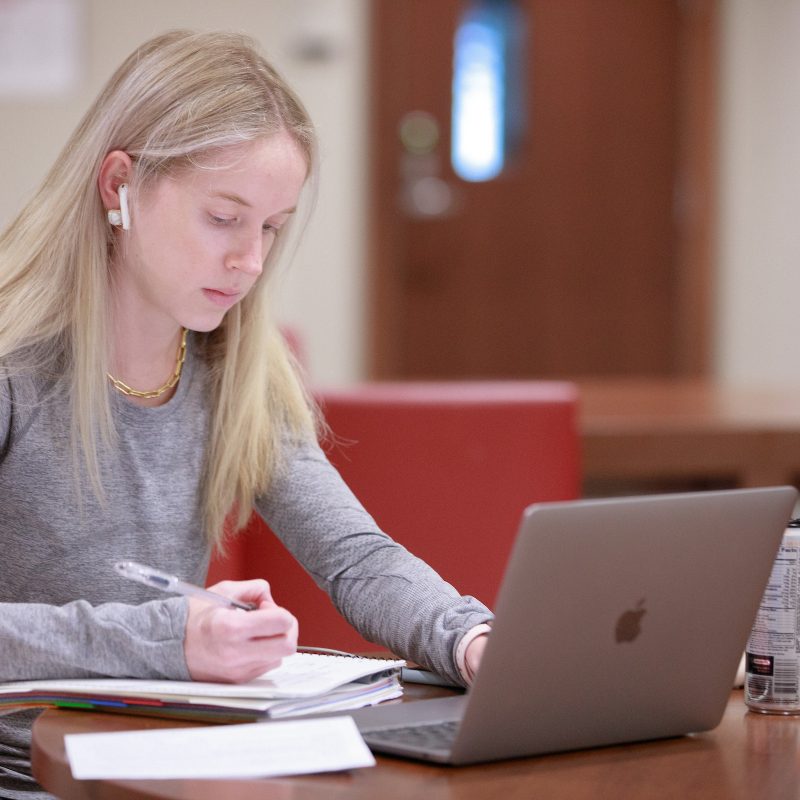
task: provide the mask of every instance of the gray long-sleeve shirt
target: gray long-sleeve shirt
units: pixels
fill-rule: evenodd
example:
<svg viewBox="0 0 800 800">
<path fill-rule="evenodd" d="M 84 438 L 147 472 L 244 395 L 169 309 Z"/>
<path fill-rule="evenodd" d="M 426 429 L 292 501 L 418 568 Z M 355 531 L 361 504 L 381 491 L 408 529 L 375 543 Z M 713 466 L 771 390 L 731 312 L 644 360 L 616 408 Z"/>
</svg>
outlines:
<svg viewBox="0 0 800 800">
<path fill-rule="evenodd" d="M 207 369 L 191 346 L 176 394 L 165 406 L 144 409 L 115 394 L 110 399 L 119 437 L 112 451 L 99 454 L 106 499 L 99 502 L 81 466 L 75 474 L 70 435 L 68 398 L 56 392 L 42 400 L 42 383 L 17 376 L 0 384 L 0 680 L 101 676 L 189 679 L 182 646 L 188 605 L 184 598 L 169 598 L 117 576 L 110 565 L 123 558 L 148 563 L 202 585 L 210 554 L 201 530 L 200 479 L 209 422 Z M 357 501 L 314 442 L 294 449 L 285 469 L 255 506 L 268 524 L 331 597 L 338 608 L 365 637 L 460 682 L 454 655 L 459 640 L 468 629 L 491 618 L 489 610 L 473 598 L 461 596 L 424 564 L 384 534 Z M 46 797 L 30 776 L 29 755 L 31 712 L 0 717 L 0 797 Z"/>
</svg>

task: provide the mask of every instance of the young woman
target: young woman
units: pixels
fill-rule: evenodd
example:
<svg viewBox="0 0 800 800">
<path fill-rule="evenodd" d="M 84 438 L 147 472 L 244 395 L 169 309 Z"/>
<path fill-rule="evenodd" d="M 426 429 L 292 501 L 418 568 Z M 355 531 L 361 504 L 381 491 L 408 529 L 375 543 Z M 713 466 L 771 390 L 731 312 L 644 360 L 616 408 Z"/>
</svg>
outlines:
<svg viewBox="0 0 800 800">
<path fill-rule="evenodd" d="M 211 550 L 227 527 L 241 527 L 255 507 L 363 636 L 464 684 L 478 665 L 490 612 L 473 598 L 462 596 L 380 530 L 344 485 L 317 445 L 314 414 L 270 313 L 270 278 L 315 163 L 313 128 L 300 102 L 246 38 L 237 35 L 171 32 L 143 44 L 118 69 L 79 125 L 37 194 L 0 238 L 0 536 L 0 680 L 98 676 L 245 681 L 273 667 L 296 648 L 296 619 L 273 601 L 266 580 L 219 583 L 215 591 L 259 607 L 248 613 L 156 593 L 118 577 L 111 565 L 122 558 L 142 562 L 203 584 Z M 0 797 L 43 797 L 29 770 L 30 712 L 0 717 Z"/>
</svg>

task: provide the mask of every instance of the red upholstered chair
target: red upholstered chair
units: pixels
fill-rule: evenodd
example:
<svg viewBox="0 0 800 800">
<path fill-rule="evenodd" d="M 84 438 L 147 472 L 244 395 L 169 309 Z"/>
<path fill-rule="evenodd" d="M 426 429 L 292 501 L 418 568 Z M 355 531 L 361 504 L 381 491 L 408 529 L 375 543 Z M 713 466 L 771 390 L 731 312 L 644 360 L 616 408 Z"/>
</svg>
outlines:
<svg viewBox="0 0 800 800">
<path fill-rule="evenodd" d="M 539 381 L 441 383 L 374 383 L 346 390 L 325 392 L 318 396 L 336 441 L 327 447 L 329 457 L 383 530 L 431 565 L 462 593 L 472 594 L 492 606 L 524 507 L 533 502 L 576 498 L 579 493 L 579 450 L 576 426 L 576 391 L 571 384 Z M 301 644 L 363 650 L 370 648 L 337 613 L 331 604 L 260 521 L 254 518 L 247 531 L 232 543 L 227 561 L 212 564 L 211 581 L 224 577 L 265 577 L 270 581 L 275 599 L 299 618 Z"/>
</svg>

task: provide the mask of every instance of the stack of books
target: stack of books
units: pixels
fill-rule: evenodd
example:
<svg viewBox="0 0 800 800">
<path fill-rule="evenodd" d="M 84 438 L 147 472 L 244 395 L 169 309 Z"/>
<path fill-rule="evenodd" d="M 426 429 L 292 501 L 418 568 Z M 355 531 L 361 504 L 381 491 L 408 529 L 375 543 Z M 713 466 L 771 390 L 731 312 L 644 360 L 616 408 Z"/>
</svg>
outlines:
<svg viewBox="0 0 800 800">
<path fill-rule="evenodd" d="M 128 679 L 66 679 L 12 682 L 0 684 L 0 715 L 34 707 L 61 707 L 217 722 L 241 722 L 347 710 L 371 705 L 402 696 L 400 672 L 405 662 L 397 660 L 297 653 L 283 660 L 281 666 L 248 683 L 236 684 Z"/>
</svg>

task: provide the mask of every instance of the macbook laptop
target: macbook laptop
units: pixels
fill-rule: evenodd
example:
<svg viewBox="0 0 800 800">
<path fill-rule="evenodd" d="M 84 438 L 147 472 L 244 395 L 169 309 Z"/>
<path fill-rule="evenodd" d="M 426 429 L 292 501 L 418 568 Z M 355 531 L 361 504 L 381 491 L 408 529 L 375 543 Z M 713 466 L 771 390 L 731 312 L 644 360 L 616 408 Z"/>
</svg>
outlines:
<svg viewBox="0 0 800 800">
<path fill-rule="evenodd" d="M 681 735 L 714 728 L 721 720 L 745 644 L 798 492 L 792 487 L 768 488 L 539 504 L 526 508 L 496 604 L 496 618 L 474 687 L 464 695 L 362 709 L 352 713 L 366 742 L 375 751 L 444 763 L 463 764 Z"/>
</svg>

